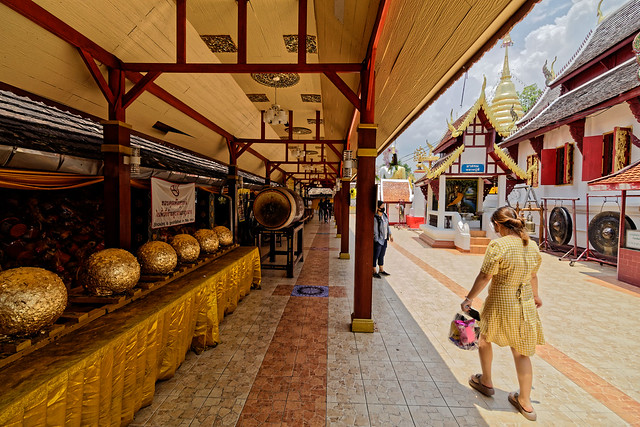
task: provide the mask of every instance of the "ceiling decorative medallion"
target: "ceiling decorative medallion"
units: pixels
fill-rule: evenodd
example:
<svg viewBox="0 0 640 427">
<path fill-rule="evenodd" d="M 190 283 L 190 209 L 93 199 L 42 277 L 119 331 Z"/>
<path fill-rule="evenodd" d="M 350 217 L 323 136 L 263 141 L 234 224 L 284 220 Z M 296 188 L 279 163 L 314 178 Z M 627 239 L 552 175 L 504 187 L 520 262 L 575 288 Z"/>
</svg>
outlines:
<svg viewBox="0 0 640 427">
<path fill-rule="evenodd" d="M 292 34 L 290 35 L 283 35 L 284 42 L 286 48 L 289 53 L 298 53 L 298 34 Z M 317 53 L 317 40 L 316 36 L 312 35 L 306 35 L 306 47 L 307 53 Z"/>
<path fill-rule="evenodd" d="M 308 118 L 307 121 L 308 124 L 316 124 L 316 119 L 314 118 Z M 321 117 L 320 122 L 320 124 L 323 124 L 323 120 Z"/>
<path fill-rule="evenodd" d="M 247 94 L 248 99 L 253 102 L 270 102 L 266 94 Z"/>
<path fill-rule="evenodd" d="M 294 134 L 301 135 L 310 134 L 312 133 L 311 129 L 304 127 L 295 127 L 295 125 L 292 129 L 292 133 Z M 288 131 L 288 128 L 285 128 L 286 131 Z"/>
<path fill-rule="evenodd" d="M 255 81 L 263 85 L 276 88 L 281 88 L 290 87 L 296 85 L 300 80 L 299 74 L 295 73 L 252 73 L 251 76 Z"/>
<path fill-rule="evenodd" d="M 302 103 L 303 102 L 313 102 L 320 103 L 321 101 L 321 95 L 317 94 L 301 94 Z"/>
<path fill-rule="evenodd" d="M 233 53 L 237 52 L 237 48 L 232 39 L 230 35 L 201 35 L 202 40 L 206 43 L 210 50 L 214 53 Z"/>
</svg>

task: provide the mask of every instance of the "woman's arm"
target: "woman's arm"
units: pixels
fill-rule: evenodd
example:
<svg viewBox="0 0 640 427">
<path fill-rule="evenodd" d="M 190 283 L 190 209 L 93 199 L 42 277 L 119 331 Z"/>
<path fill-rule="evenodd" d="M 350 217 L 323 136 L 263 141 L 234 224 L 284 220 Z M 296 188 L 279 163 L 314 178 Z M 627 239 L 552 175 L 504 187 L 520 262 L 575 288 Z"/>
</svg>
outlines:
<svg viewBox="0 0 640 427">
<path fill-rule="evenodd" d="M 538 282 L 537 273 L 533 272 L 531 278 L 531 283 L 534 300 L 536 307 L 538 308 L 542 306 L 542 302 L 539 296 L 538 291 Z"/>
<path fill-rule="evenodd" d="M 483 272 L 479 272 L 470 291 L 461 305 L 462 310 L 466 312 L 471 306 L 473 300 L 487 285 L 490 281 L 493 275 L 489 275 Z"/>
</svg>

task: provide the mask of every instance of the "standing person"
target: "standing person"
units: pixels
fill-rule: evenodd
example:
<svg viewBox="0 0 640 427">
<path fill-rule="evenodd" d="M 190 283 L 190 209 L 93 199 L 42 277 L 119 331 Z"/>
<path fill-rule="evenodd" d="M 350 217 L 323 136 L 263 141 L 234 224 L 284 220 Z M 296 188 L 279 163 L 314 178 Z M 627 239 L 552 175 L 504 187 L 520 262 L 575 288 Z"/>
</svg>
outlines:
<svg viewBox="0 0 640 427">
<path fill-rule="evenodd" d="M 373 277 L 377 278 L 381 278 L 381 276 L 388 276 L 391 275 L 384 270 L 384 258 L 389 240 L 394 241 L 390 231 L 389 220 L 382 201 L 378 201 L 376 213 L 374 217 L 374 249 L 373 272 Z M 376 271 L 376 263 L 379 269 Z"/>
<path fill-rule="evenodd" d="M 324 199 L 321 199 L 318 204 L 318 209 L 319 221 L 322 222 L 323 222 L 324 218 Z"/>
<path fill-rule="evenodd" d="M 469 380 L 470 386 L 486 396 L 491 396 L 495 393 L 492 381 L 492 342 L 502 347 L 509 346 L 514 359 L 520 390 L 509 394 L 508 401 L 528 420 L 535 421 L 537 417 L 530 400 L 533 373 L 530 357 L 535 354 L 535 346 L 544 344 L 543 332 L 537 309 L 543 305 L 539 296 L 537 272 L 541 263 L 540 252 L 535 242 L 530 241 L 528 235 L 524 229 L 525 219 L 517 216 L 516 212 L 510 207 L 501 207 L 493 214 L 491 220 L 496 230 L 502 237 L 493 241 L 488 245 L 482 267 L 470 291 L 460 306 L 467 313 L 473 301 L 491 280 L 487 298 L 480 315 L 479 357 L 482 373 L 473 375 Z"/>
</svg>

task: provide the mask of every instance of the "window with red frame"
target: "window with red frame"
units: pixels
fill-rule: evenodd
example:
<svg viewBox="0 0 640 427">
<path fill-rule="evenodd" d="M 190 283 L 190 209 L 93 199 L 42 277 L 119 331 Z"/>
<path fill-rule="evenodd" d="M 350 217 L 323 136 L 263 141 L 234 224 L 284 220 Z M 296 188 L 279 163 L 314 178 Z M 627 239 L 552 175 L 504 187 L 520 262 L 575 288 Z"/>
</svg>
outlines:
<svg viewBox="0 0 640 427">
<path fill-rule="evenodd" d="M 540 185 L 554 185 L 571 184 L 573 181 L 573 158 L 574 144 L 567 143 L 559 147 L 550 149 L 543 149 L 541 153 L 541 176 Z"/>
<path fill-rule="evenodd" d="M 583 151 L 582 180 L 587 181 L 611 174 L 629 165 L 630 160 L 631 138 L 631 128 L 616 127 L 613 132 L 606 133 L 602 135 L 588 136 L 583 138 Z"/>
</svg>

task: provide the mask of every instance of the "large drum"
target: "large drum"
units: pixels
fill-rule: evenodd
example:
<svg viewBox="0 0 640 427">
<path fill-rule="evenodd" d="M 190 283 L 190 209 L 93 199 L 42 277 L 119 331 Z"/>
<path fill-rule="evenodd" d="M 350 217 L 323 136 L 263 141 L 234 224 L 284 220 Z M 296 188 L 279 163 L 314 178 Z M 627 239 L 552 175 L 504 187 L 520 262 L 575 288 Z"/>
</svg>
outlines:
<svg viewBox="0 0 640 427">
<path fill-rule="evenodd" d="M 296 193 L 288 188 L 280 187 L 270 187 L 262 190 L 256 197 L 253 207 L 254 216 L 257 222 L 268 229 L 278 229 L 286 227 L 298 221 L 302 218 L 304 211 L 304 203 L 301 197 Z"/>
</svg>

